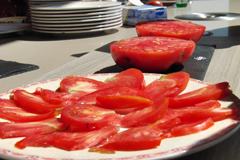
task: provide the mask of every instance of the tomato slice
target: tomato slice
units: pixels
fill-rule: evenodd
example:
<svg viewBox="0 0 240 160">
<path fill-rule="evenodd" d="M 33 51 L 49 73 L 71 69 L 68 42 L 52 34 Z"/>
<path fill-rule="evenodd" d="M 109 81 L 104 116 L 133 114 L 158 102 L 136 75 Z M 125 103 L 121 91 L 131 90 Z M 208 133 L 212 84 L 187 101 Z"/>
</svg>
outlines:
<svg viewBox="0 0 240 160">
<path fill-rule="evenodd" d="M 204 34 L 206 27 L 201 25 L 190 22 L 175 20 L 150 20 L 152 21 L 142 22 L 138 22 L 135 26 L 137 33 L 139 37 L 146 36 L 162 36 L 179 38 L 188 40 L 192 40 L 195 42 L 199 41 L 203 34 Z"/>
<path fill-rule="evenodd" d="M 27 122 L 43 120 L 49 118 L 54 117 L 59 113 L 52 111 L 54 112 L 51 112 L 43 114 L 38 114 L 30 113 L 26 111 L 21 108 L 17 107 L 17 106 L 14 102 L 14 101 L 6 99 L 0 99 L 0 116 L 1 118 L 16 122 Z"/>
<path fill-rule="evenodd" d="M 109 125 L 115 125 L 119 123 L 121 118 L 121 116 L 117 114 L 112 110 L 101 108 L 92 105 L 78 104 L 79 105 L 74 105 L 68 106 L 62 109 L 61 116 L 61 120 L 64 122 L 77 127 L 82 128 L 82 130 L 93 130 L 102 128 Z"/>
<path fill-rule="evenodd" d="M 140 127 L 136 127 L 126 130 L 114 135 L 107 140 L 106 143 L 99 147 L 99 151 L 101 152 L 101 150 L 120 151 L 133 151 L 142 150 L 151 149 L 155 148 L 160 145 L 161 141 L 161 139 L 158 135 L 158 132 L 155 130 L 146 126 L 142 126 Z"/>
<path fill-rule="evenodd" d="M 4 139 L 5 138 L 25 137 L 30 136 L 36 134 L 44 134 L 49 133 L 60 130 L 64 130 L 67 129 L 68 125 L 68 124 L 63 123 L 58 119 L 54 118 L 50 118 L 45 120 L 33 122 L 15 122 L 17 123 L 9 122 L 0 122 L 0 138 Z"/>
<path fill-rule="evenodd" d="M 92 93 L 86 95 L 80 98 L 79 99 L 77 103 L 86 104 L 97 104 L 97 102 L 96 98 L 102 96 L 117 96 L 121 95 L 136 96 L 142 97 L 148 99 L 149 99 L 149 95 L 141 90 L 132 88 L 130 87 L 112 87 L 110 88 L 104 89 L 96 91 Z"/>
<path fill-rule="evenodd" d="M 42 135 L 34 135 L 27 137 L 20 141 L 18 141 L 15 145 L 16 148 L 23 149 L 27 147 L 27 146 L 38 147 L 50 147 L 50 146 L 62 149 L 69 151 L 77 150 L 81 150 L 90 147 L 97 145 L 100 142 L 104 140 L 110 136 L 118 132 L 119 128 L 115 126 L 108 126 L 110 127 L 105 127 L 99 130 L 88 132 L 74 132 L 76 133 L 68 132 L 56 132 L 48 134 Z"/>
<path fill-rule="evenodd" d="M 161 1 L 157 0 L 153 0 L 148 2 L 147 1 L 146 5 L 150 5 L 159 6 L 163 6 L 163 3 Z"/>
<path fill-rule="evenodd" d="M 163 117 L 167 110 L 168 104 L 169 102 L 167 98 L 159 98 L 158 100 L 154 101 L 152 105 L 149 107 L 133 112 L 130 113 L 122 117 L 120 124 L 123 127 L 129 128 L 130 127 L 144 126 L 155 122 L 159 120 Z"/>
<path fill-rule="evenodd" d="M 133 68 L 129 68 L 131 69 L 128 69 L 119 73 L 112 77 L 105 80 L 104 82 L 110 86 L 111 87 L 115 87 L 119 86 L 130 87 L 138 89 L 144 89 L 145 87 L 145 82 L 144 77 L 141 71 L 137 69 Z"/>
<path fill-rule="evenodd" d="M 60 104 L 54 105 L 56 104 L 51 104 L 47 102 L 44 101 L 41 96 L 38 95 L 33 93 L 30 93 L 24 90 L 14 90 L 11 97 L 17 105 L 18 106 L 28 111 L 35 113 L 44 113 L 51 112 L 57 109 L 65 107 L 65 105 Z"/>
<path fill-rule="evenodd" d="M 144 92 L 148 93 L 150 97 L 152 100 L 156 98 L 163 97 L 172 97 L 176 96 L 182 92 L 187 86 L 190 78 L 190 76 L 188 73 L 184 72 L 176 72 L 178 73 L 173 73 L 165 75 L 163 75 L 158 79 L 148 84 L 144 90 Z"/>
<path fill-rule="evenodd" d="M 189 59 L 193 53 L 196 45 L 193 41 L 169 37 L 147 36 L 149 37 L 137 37 L 125 39 L 116 42 L 111 44 L 110 47 L 112 57 L 117 64 L 121 67 L 126 69 L 134 67 L 146 72 L 160 72 L 165 71 L 170 68 L 173 64 L 177 64 L 182 63 Z"/>
<path fill-rule="evenodd" d="M 185 93 L 169 99 L 169 107 L 172 108 L 180 108 L 188 106 L 192 106 L 198 103 L 210 100 L 219 100 L 229 95 L 231 92 L 229 89 L 229 83 L 227 82 L 222 82 L 220 83 L 214 84 L 203 87 L 190 92 Z"/>
<path fill-rule="evenodd" d="M 103 82 L 89 78 L 80 76 L 66 76 L 60 83 L 60 91 L 65 92 L 73 93 L 74 92 L 79 91 L 89 93 L 94 92 L 94 91 L 106 88 L 110 87 L 109 86 Z"/>
</svg>

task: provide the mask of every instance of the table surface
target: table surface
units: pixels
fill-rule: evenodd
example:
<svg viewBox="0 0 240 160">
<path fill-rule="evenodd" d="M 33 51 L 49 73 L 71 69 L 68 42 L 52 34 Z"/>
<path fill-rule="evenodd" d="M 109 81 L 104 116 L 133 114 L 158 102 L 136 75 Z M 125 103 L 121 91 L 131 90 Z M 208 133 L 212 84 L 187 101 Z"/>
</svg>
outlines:
<svg viewBox="0 0 240 160">
<path fill-rule="evenodd" d="M 123 26 L 118 28 L 106 31 L 92 33 L 63 36 L 51 35 L 46 35 L 30 32 L 0 37 L 0 59 L 38 65 L 40 68 L 36 70 L 8 77 L 0 79 L 0 92 L 4 92 L 23 85 L 31 83 L 55 78 L 64 77 L 68 75 L 83 75 L 88 74 L 121 71 L 116 66 L 109 53 L 109 48 L 105 47 L 114 41 L 137 36 L 136 32 L 134 27 L 127 26 Z M 206 26 L 206 30 L 213 34 L 204 40 L 200 39 L 199 43 L 212 44 L 216 46 L 216 48 L 205 76 L 204 81 L 211 83 L 216 83 L 224 81 L 229 82 L 234 94 L 240 98 L 240 85 L 239 81 L 240 77 L 239 71 L 240 65 L 239 61 L 240 59 L 240 19 L 232 20 L 210 21 L 191 21 Z M 175 16 L 185 14 L 201 12 L 225 12 L 240 13 L 240 4 L 239 0 L 222 0 L 214 1 L 191 1 L 186 8 L 177 8 L 173 6 L 168 6 L 168 19 L 174 19 Z M 180 158 L 185 160 L 191 159 L 200 160 L 224 160 L 228 159 L 234 160 L 240 158 L 240 131 L 237 131 L 235 134 L 226 140 L 210 148 L 200 152 Z"/>
</svg>

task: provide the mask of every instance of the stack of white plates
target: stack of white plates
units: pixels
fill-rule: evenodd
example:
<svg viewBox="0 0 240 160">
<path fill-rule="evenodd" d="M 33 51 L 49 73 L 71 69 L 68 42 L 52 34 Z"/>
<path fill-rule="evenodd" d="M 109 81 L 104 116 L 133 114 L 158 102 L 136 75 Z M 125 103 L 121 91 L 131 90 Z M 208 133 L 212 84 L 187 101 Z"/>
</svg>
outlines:
<svg viewBox="0 0 240 160">
<path fill-rule="evenodd" d="M 79 1 L 69 1 L 67 2 L 42 4 L 42 5 L 30 5 L 31 16 L 32 28 L 35 32 L 48 33 L 58 34 L 67 33 L 65 34 L 72 33 L 79 33 L 92 32 L 111 29 L 116 28 L 122 26 L 122 9 L 121 2 L 105 1 L 93 1 L 89 2 Z"/>
</svg>

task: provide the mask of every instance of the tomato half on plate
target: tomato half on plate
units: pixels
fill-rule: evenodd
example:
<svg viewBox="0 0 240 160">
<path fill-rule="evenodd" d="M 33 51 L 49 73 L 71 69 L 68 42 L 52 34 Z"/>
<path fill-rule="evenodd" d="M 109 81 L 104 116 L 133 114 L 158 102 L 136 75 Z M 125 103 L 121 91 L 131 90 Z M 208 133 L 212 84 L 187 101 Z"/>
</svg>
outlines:
<svg viewBox="0 0 240 160">
<path fill-rule="evenodd" d="M 106 126 L 119 124 L 121 117 L 121 116 L 117 114 L 112 110 L 106 109 L 91 105 L 81 104 L 77 104 L 79 105 L 74 105 L 68 106 L 62 109 L 61 116 L 61 120 L 64 122 L 74 126 L 78 127 L 84 131 L 85 130 L 93 130 L 102 128 Z"/>
<path fill-rule="evenodd" d="M 195 42 L 199 41 L 203 34 L 204 34 L 206 27 L 201 25 L 190 22 L 175 20 L 151 20 L 153 21 L 142 22 L 138 22 L 135 27 L 138 35 L 139 37 L 146 36 L 160 36 L 173 37 L 182 39 L 191 40 Z"/>
<path fill-rule="evenodd" d="M 176 38 L 166 37 L 149 36 L 145 37 L 137 37 L 125 39 L 116 42 L 111 44 L 110 47 L 112 57 L 117 64 L 121 67 L 126 69 L 134 67 L 147 72 L 156 72 L 165 71 L 170 68 L 173 64 L 179 64 L 184 62 L 190 58 L 194 51 L 195 47 L 195 42 L 189 40 L 185 40 Z"/>
</svg>

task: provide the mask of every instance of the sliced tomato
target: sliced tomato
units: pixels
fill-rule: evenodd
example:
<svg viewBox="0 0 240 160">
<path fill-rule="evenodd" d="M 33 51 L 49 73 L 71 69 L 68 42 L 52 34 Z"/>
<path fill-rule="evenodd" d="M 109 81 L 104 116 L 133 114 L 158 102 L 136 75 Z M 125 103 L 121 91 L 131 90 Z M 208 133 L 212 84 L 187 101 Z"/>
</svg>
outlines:
<svg viewBox="0 0 240 160">
<path fill-rule="evenodd" d="M 99 152 L 101 152 L 101 150 L 120 151 L 131 151 L 142 150 L 151 149 L 155 148 L 160 145 L 161 141 L 161 139 L 158 135 L 158 132 L 155 130 L 146 126 L 141 126 L 143 127 L 136 127 L 126 130 L 114 135 L 107 140 L 106 143 L 99 147 Z"/>
<path fill-rule="evenodd" d="M 91 105 L 79 104 L 78 105 L 74 105 L 68 106 L 62 109 L 61 116 L 61 120 L 64 122 L 77 127 L 82 128 L 82 130 L 93 130 L 102 128 L 109 125 L 114 125 L 119 124 L 121 117 L 121 116 L 117 114 L 112 110 L 106 109 Z"/>
<path fill-rule="evenodd" d="M 110 87 L 112 88 L 102 89 L 104 90 L 99 90 L 89 94 L 82 97 L 78 100 L 78 103 L 85 104 L 97 104 L 97 102 L 96 98 L 102 96 L 115 96 L 124 95 L 133 96 L 137 96 L 149 99 L 149 95 L 141 90 L 132 88 L 130 87 Z"/>
<path fill-rule="evenodd" d="M 147 1 L 146 5 L 150 5 L 159 6 L 163 6 L 163 3 L 161 1 L 157 0 L 153 0 L 148 2 Z"/>
<path fill-rule="evenodd" d="M 189 59 L 193 53 L 196 45 L 193 41 L 169 37 L 157 37 L 149 36 L 147 37 L 137 37 L 125 39 L 115 42 L 110 45 L 111 54 L 114 61 L 121 67 L 126 69 L 134 67 L 146 72 L 160 72 L 165 71 L 170 68 L 173 64 L 177 64 L 182 63 Z"/>
<path fill-rule="evenodd" d="M 115 87 L 119 86 L 130 87 L 138 89 L 144 89 L 145 87 L 145 82 L 143 74 L 140 70 L 133 68 L 129 68 L 131 69 L 128 69 L 119 73 L 112 77 L 105 80 L 104 82 L 110 86 L 111 87 Z"/>
<path fill-rule="evenodd" d="M 164 122 L 174 118 L 182 115 L 186 113 L 192 112 L 204 109 L 216 108 L 220 108 L 221 104 L 216 100 L 209 100 L 211 101 L 202 102 L 197 104 L 193 106 L 181 108 L 180 109 L 176 109 L 168 108 L 166 113 L 162 119 L 161 118 L 161 122 Z"/>
<path fill-rule="evenodd" d="M 89 78 L 80 76 L 67 76 L 67 77 L 63 79 L 60 83 L 60 91 L 65 92 L 73 93 L 74 92 L 79 91 L 89 93 L 94 92 L 94 91 L 106 88 L 108 88 L 108 85 L 103 82 Z"/>
<path fill-rule="evenodd" d="M 176 73 L 170 73 L 172 74 L 163 75 L 158 79 L 148 84 L 144 90 L 144 92 L 148 93 L 150 97 L 150 99 L 153 99 L 161 97 L 172 97 L 176 96 L 182 92 L 187 86 L 190 78 L 190 76 L 188 73 L 184 72 L 178 72 Z"/>
<path fill-rule="evenodd" d="M 42 97 L 33 93 L 30 93 L 24 90 L 14 90 L 11 97 L 17 105 L 18 106 L 28 111 L 35 113 L 44 113 L 51 112 L 57 109 L 65 107 L 65 105 L 59 104 L 56 105 L 54 104 L 49 103 L 43 100 Z"/>
<path fill-rule="evenodd" d="M 179 38 L 188 40 L 192 40 L 195 42 L 199 41 L 203 34 L 204 34 L 206 27 L 201 25 L 190 22 L 183 21 L 177 20 L 150 20 L 152 21 L 142 22 L 138 22 L 135 26 L 137 33 L 139 37 L 146 36 L 162 36 Z"/>
<path fill-rule="evenodd" d="M 151 106 L 128 114 L 123 117 L 122 118 L 120 124 L 122 127 L 126 127 L 126 128 L 130 127 L 143 126 L 153 123 L 159 120 L 163 117 L 167 110 L 168 104 L 168 99 L 166 98 L 160 98 L 153 102 L 153 103 Z"/>
<path fill-rule="evenodd" d="M 48 113 L 42 114 L 36 114 L 28 112 L 17 106 L 14 102 L 14 101 L 7 99 L 0 99 L 0 118 L 1 118 L 16 122 L 27 122 L 43 120 L 49 118 L 54 117 L 60 113 L 53 111 Z"/>
<path fill-rule="evenodd" d="M 210 100 L 219 100 L 229 95 L 231 92 L 229 89 L 229 83 L 227 82 L 223 82 L 221 83 L 220 83 L 209 85 L 205 87 L 200 88 L 193 91 L 188 92 L 169 99 L 169 107 L 172 108 L 180 108 L 188 106 L 192 106 L 198 103 Z"/>
<path fill-rule="evenodd" d="M 115 126 L 108 126 L 110 127 L 105 127 L 100 130 L 93 131 L 89 132 L 74 132 L 76 133 L 68 132 L 55 132 L 50 134 L 40 135 L 34 135 L 27 137 L 22 140 L 17 142 L 15 145 L 16 148 L 23 149 L 27 147 L 27 146 L 36 147 L 50 147 L 50 146 L 62 149 L 69 151 L 77 150 L 81 150 L 90 147 L 97 145 L 100 142 L 104 140 L 110 136 L 118 132 L 119 128 Z"/>
<path fill-rule="evenodd" d="M 5 138 L 25 137 L 30 136 L 36 134 L 44 134 L 49 133 L 60 130 L 64 130 L 67 129 L 68 125 L 68 124 L 62 122 L 55 118 L 51 118 L 45 120 L 33 122 L 15 122 L 17 123 L 9 122 L 0 122 L 0 138 L 4 139 Z"/>
<path fill-rule="evenodd" d="M 100 96 L 96 97 L 97 103 L 100 107 L 111 109 L 117 109 L 134 108 L 143 108 L 147 107 L 152 104 L 152 101 L 148 99 L 142 97 L 136 96 L 122 95 L 118 95 L 120 96 Z"/>
</svg>

